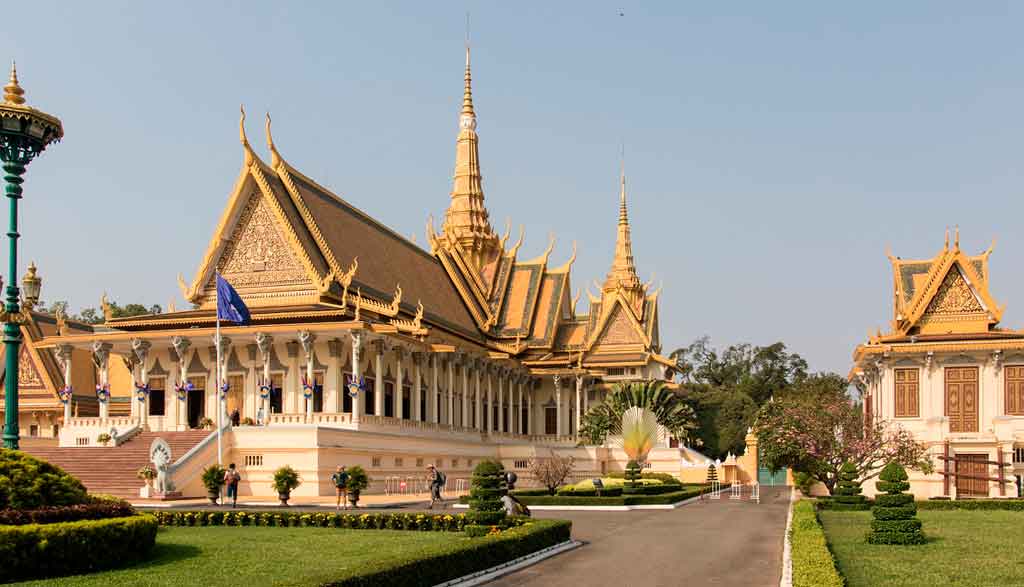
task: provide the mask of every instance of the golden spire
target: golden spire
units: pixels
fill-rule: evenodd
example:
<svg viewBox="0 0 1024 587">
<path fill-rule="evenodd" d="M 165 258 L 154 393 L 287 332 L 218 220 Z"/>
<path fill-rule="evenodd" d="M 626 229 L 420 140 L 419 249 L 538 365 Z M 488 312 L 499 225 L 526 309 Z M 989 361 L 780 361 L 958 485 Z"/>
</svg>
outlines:
<svg viewBox="0 0 1024 587">
<path fill-rule="evenodd" d="M 277 150 L 273 140 L 271 129 L 271 123 L 272 121 L 269 112 L 266 113 L 265 129 L 267 145 L 271 153 L 271 166 L 276 169 L 283 161 L 283 160 Z"/>
<path fill-rule="evenodd" d="M 17 76 L 16 64 L 13 60 L 8 85 L 4 87 L 4 102 L 8 104 L 21 105 L 25 104 L 24 90 L 20 87 Z"/>
<path fill-rule="evenodd" d="M 637 274 L 631 248 L 631 239 L 626 200 L 626 179 L 623 166 L 620 172 L 620 204 L 618 225 L 615 254 L 612 265 L 602 289 L 607 292 L 621 287 L 628 292 L 642 292 L 643 288 Z"/>
<path fill-rule="evenodd" d="M 469 257 L 469 261 L 478 269 L 493 259 L 501 251 L 500 238 L 493 230 L 489 221 L 489 214 L 484 204 L 484 197 L 479 160 L 476 116 L 472 101 L 471 84 L 470 49 L 467 42 L 464 97 L 460 116 L 453 184 L 450 196 L 450 203 L 441 228 L 441 233 L 448 247 L 458 243 Z"/>
</svg>

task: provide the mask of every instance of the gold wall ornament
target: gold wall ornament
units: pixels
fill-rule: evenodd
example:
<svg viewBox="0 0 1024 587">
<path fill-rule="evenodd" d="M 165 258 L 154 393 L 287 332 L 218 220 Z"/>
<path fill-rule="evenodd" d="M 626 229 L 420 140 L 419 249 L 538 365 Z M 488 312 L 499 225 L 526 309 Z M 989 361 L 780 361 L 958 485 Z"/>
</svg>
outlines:
<svg viewBox="0 0 1024 587">
<path fill-rule="evenodd" d="M 282 233 L 270 208 L 261 194 L 254 192 L 250 197 L 218 261 L 217 267 L 221 274 L 228 277 L 235 287 L 263 287 L 307 284 L 309 280 L 306 270 L 294 254 L 291 246 Z"/>
<path fill-rule="evenodd" d="M 936 294 L 932 299 L 924 314 L 926 316 L 940 314 L 953 314 L 984 311 L 984 308 L 978 300 L 971 288 L 963 277 L 958 267 L 954 265 L 945 277 Z"/>
<path fill-rule="evenodd" d="M 191 299 L 192 297 L 189 286 L 185 280 L 183 274 L 179 272 L 177 276 L 177 281 L 178 285 L 183 297 L 187 300 Z"/>
<path fill-rule="evenodd" d="M 20 350 L 18 364 L 19 368 L 18 375 L 18 382 L 19 388 L 44 388 L 44 383 L 38 371 L 27 347 L 23 345 Z"/>
<path fill-rule="evenodd" d="M 66 326 L 66 313 L 65 309 L 63 305 L 58 305 L 55 311 L 56 331 L 56 336 L 61 336 Z"/>
<path fill-rule="evenodd" d="M 322 279 L 317 279 L 317 288 L 320 294 L 327 294 L 330 290 L 331 284 L 335 281 L 336 275 L 334 270 L 330 270 Z"/>
<path fill-rule="evenodd" d="M 397 315 L 399 311 L 400 307 L 400 303 L 402 299 L 402 290 L 400 284 L 396 284 L 396 289 L 391 302 L 390 307 L 391 312 Z"/>
<path fill-rule="evenodd" d="M 414 328 L 418 330 L 421 326 L 424 313 L 424 307 L 420 299 L 417 302 L 417 310 L 413 320 L 413 324 Z"/>
<path fill-rule="evenodd" d="M 361 288 L 357 288 L 356 300 L 354 305 L 355 309 L 354 314 L 354 320 L 357 322 L 361 321 L 361 307 L 362 303 Z"/>
</svg>

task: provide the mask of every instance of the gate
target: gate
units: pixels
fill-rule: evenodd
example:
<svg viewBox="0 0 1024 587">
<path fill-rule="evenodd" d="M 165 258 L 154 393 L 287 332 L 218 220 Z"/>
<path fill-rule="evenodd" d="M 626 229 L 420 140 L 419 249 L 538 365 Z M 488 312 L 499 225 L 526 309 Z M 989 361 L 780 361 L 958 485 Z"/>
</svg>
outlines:
<svg viewBox="0 0 1024 587">
<path fill-rule="evenodd" d="M 773 472 L 766 467 L 762 466 L 763 459 L 759 450 L 758 455 L 758 470 L 757 481 L 759 485 L 776 486 L 782 486 L 786 485 L 787 475 L 788 469 L 783 468 Z"/>
</svg>

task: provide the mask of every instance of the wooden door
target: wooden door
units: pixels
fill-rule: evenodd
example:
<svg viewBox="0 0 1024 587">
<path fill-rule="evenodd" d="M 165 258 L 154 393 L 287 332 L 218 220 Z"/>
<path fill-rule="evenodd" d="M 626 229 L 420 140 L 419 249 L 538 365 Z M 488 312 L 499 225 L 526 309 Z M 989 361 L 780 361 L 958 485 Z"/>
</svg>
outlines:
<svg viewBox="0 0 1024 587">
<path fill-rule="evenodd" d="M 978 367 L 951 367 L 945 369 L 945 413 L 949 420 L 949 432 L 978 432 Z"/>
<path fill-rule="evenodd" d="M 977 454 L 956 454 L 956 469 L 957 476 L 956 481 L 957 497 L 988 497 L 988 482 L 985 478 L 989 476 L 987 461 L 989 455 L 982 453 Z M 962 475 L 971 477 L 961 477 Z"/>
<path fill-rule="evenodd" d="M 226 409 L 229 416 L 236 408 L 241 414 L 243 406 L 244 380 L 244 375 L 229 375 L 228 378 L 229 389 L 226 395 Z"/>
<path fill-rule="evenodd" d="M 557 430 L 557 408 L 553 407 L 545 407 L 545 434 L 551 435 L 554 434 L 559 434 L 560 431 Z"/>
</svg>

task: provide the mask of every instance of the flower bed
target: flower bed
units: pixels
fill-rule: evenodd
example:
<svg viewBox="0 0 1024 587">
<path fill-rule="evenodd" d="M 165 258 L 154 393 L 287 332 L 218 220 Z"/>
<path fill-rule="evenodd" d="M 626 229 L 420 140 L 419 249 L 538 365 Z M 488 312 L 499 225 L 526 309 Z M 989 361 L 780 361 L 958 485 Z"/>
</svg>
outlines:
<svg viewBox="0 0 1024 587">
<path fill-rule="evenodd" d="M 831 553 L 828 547 L 822 527 L 819 522 L 814 505 L 806 500 L 801 500 L 794 505 L 790 535 L 793 571 L 792 583 L 794 587 L 842 587 L 845 583 L 837 570 Z"/>
<path fill-rule="evenodd" d="M 654 495 L 636 494 L 598 497 L 594 496 L 564 495 L 524 495 L 517 492 L 516 496 L 525 504 L 529 506 L 622 506 L 645 505 L 670 505 L 712 491 L 710 486 L 702 485 L 686 487 L 680 490 Z M 730 484 L 722 484 L 721 489 L 726 489 Z"/>
<path fill-rule="evenodd" d="M 24 579 L 48 577 L 95 571 L 123 565 L 144 558 L 154 546 L 157 527 L 157 519 L 147 514 L 128 517 L 43 524 L 0 526 L 0 581 L 6 582 Z"/>
</svg>

